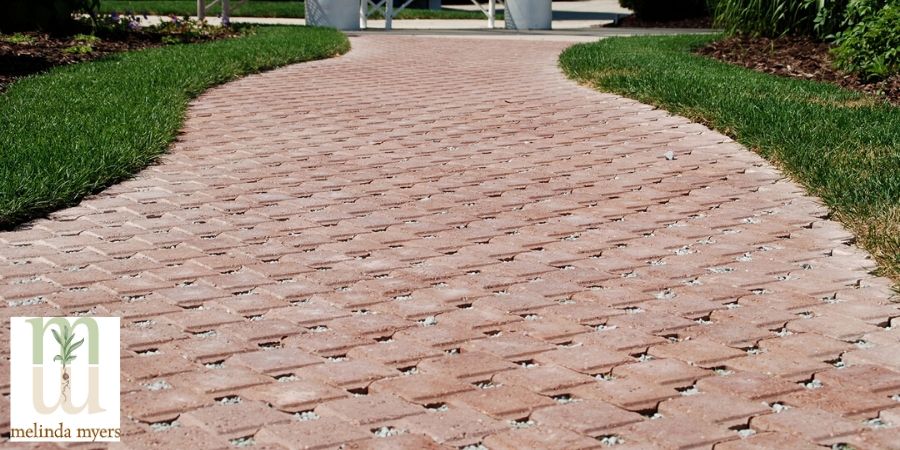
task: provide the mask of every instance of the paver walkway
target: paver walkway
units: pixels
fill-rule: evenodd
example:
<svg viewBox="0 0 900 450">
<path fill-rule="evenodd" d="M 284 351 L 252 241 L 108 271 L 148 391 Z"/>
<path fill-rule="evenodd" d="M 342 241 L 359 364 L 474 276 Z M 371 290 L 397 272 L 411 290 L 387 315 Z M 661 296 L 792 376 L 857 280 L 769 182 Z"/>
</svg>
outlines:
<svg viewBox="0 0 900 450">
<path fill-rule="evenodd" d="M 121 314 L 124 448 L 221 448 L 254 442 L 256 448 L 405 448 L 574 449 L 616 444 L 620 449 L 743 448 L 814 449 L 844 441 L 860 448 L 896 448 L 900 439 L 900 311 L 889 301 L 890 282 L 867 274 L 873 263 L 819 204 L 758 157 L 717 132 L 639 103 L 577 86 L 560 75 L 555 62 L 565 43 L 368 36 L 353 39 L 354 50 L 342 58 L 293 66 L 214 88 L 192 104 L 183 134 L 160 165 L 25 230 L 0 234 L 0 291 L 6 315 Z M 8 393 L 8 369 L 1 368 L 4 393 Z"/>
</svg>

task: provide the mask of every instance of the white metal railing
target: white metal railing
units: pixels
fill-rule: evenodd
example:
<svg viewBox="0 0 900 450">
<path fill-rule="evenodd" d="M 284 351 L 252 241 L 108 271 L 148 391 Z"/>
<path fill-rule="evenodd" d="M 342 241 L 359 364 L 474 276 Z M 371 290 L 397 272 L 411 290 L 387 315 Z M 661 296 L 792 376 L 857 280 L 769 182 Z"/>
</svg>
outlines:
<svg viewBox="0 0 900 450">
<path fill-rule="evenodd" d="M 249 0 L 242 0 L 232 6 L 230 0 L 214 0 L 208 3 L 204 0 L 197 0 L 197 15 L 199 20 L 205 20 L 208 10 L 220 2 L 222 7 L 221 19 L 223 24 L 228 24 L 230 21 L 232 9 L 240 6 L 246 3 Z"/>
<path fill-rule="evenodd" d="M 394 0 L 361 0 L 359 13 L 360 15 L 360 27 L 366 30 L 369 17 L 378 12 L 382 12 L 385 19 L 385 30 L 391 30 L 393 19 L 414 0 L 407 0 L 398 8 L 394 8 Z M 209 3 L 205 0 L 197 0 L 197 16 L 199 20 L 205 20 L 208 10 L 220 2 L 222 8 L 221 19 L 223 24 L 228 24 L 230 21 L 232 8 L 236 8 L 246 3 L 249 0 L 242 0 L 232 6 L 230 0 L 213 0 Z M 488 0 L 488 5 L 486 9 L 478 0 L 470 0 L 487 16 L 489 29 L 495 29 L 496 9 L 497 0 Z"/>
<path fill-rule="evenodd" d="M 487 9 L 477 0 L 471 0 L 473 4 L 474 4 L 487 16 L 488 20 L 488 29 L 495 29 L 496 7 L 496 0 L 489 0 Z"/>
<path fill-rule="evenodd" d="M 391 30 L 393 19 L 414 0 L 406 0 L 400 7 L 395 9 L 393 0 L 361 0 L 360 5 L 360 27 L 365 30 L 368 25 L 368 18 L 372 15 L 378 12 L 382 12 L 385 19 L 385 30 Z M 470 0 L 488 17 L 488 28 L 495 29 L 496 7 L 497 0 L 488 0 L 488 5 L 486 9 L 478 0 Z"/>
<path fill-rule="evenodd" d="M 363 30 L 367 28 L 368 17 L 378 12 L 382 12 L 385 19 L 385 30 L 392 30 L 392 20 L 414 0 L 407 0 L 398 8 L 394 8 L 394 0 L 362 0 L 360 7 L 360 25 Z"/>
</svg>

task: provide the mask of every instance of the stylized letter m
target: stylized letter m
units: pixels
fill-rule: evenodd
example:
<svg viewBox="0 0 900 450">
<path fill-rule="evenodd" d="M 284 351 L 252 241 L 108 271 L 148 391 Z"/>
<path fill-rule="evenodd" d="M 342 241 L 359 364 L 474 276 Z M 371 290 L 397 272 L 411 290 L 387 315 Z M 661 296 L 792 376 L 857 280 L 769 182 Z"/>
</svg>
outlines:
<svg viewBox="0 0 900 450">
<path fill-rule="evenodd" d="M 60 332 L 69 325 L 68 319 L 56 317 L 48 320 L 45 324 L 42 318 L 34 318 L 28 320 L 32 327 L 33 337 L 32 342 L 33 364 L 38 365 L 43 364 L 44 358 L 43 338 L 48 329 L 54 325 L 58 327 Z M 88 358 L 88 363 L 95 365 L 99 363 L 99 328 L 96 321 L 92 318 L 87 317 L 77 318 L 71 326 L 73 330 L 80 325 L 84 325 L 87 330 Z"/>
</svg>

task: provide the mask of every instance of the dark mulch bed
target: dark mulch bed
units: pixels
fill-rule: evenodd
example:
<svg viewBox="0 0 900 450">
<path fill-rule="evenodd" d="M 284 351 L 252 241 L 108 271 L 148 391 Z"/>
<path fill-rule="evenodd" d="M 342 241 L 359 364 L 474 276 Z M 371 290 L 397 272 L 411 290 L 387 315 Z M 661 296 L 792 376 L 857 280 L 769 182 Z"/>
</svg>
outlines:
<svg viewBox="0 0 900 450">
<path fill-rule="evenodd" d="M 762 72 L 791 77 L 834 83 L 846 88 L 871 94 L 885 99 L 900 106 L 900 74 L 875 82 L 868 82 L 855 75 L 843 73 L 833 67 L 829 44 L 800 37 L 785 37 L 773 39 L 738 36 L 714 42 L 706 47 L 699 49 L 698 53 Z"/>
<path fill-rule="evenodd" d="M 106 38 L 90 44 L 93 49 L 88 53 L 74 53 L 64 51 L 80 44 L 71 36 L 54 36 L 38 33 L 20 33 L 30 38 L 33 42 L 14 43 L 4 40 L 10 36 L 0 36 L 0 91 L 4 90 L 9 84 L 21 77 L 44 71 L 55 66 L 70 64 L 102 58 L 110 54 L 162 45 L 159 37 L 141 33 L 137 33 Z"/>
<path fill-rule="evenodd" d="M 604 26 L 607 27 L 640 28 L 696 28 L 705 29 L 712 28 L 712 18 L 708 16 L 704 17 L 691 18 L 668 21 L 656 21 L 640 19 L 633 15 L 622 17 L 615 22 Z"/>
</svg>

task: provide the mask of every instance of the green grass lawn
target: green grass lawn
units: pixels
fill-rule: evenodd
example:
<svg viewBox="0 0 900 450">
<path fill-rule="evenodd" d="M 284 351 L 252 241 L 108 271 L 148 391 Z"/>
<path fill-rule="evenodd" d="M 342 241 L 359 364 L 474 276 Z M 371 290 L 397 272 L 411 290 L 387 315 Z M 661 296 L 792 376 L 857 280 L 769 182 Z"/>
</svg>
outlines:
<svg viewBox="0 0 900 450">
<path fill-rule="evenodd" d="M 101 5 L 101 12 L 106 13 L 116 12 L 120 13 L 131 12 L 138 14 L 163 15 L 175 14 L 179 16 L 190 15 L 196 15 L 197 11 L 196 1 L 192 0 L 102 0 Z M 304 18 L 304 3 L 297 1 L 250 1 L 232 10 L 232 16 L 237 17 Z M 463 11 L 447 9 L 438 10 L 416 9 L 405 9 L 398 14 L 397 19 L 486 19 L 485 15 L 478 11 Z M 220 5 L 216 5 L 210 10 L 209 15 L 214 16 L 221 13 Z M 501 12 L 497 17 L 503 17 Z M 372 18 L 383 17 L 379 15 Z"/>
<path fill-rule="evenodd" d="M 714 40 L 715 36 L 687 36 L 611 38 L 595 43 L 575 45 L 560 56 L 561 67 L 572 78 L 601 90 L 621 94 L 703 123 L 732 137 L 777 165 L 827 203 L 837 218 L 856 233 L 859 243 L 873 254 L 881 265 L 880 273 L 900 281 L 900 109 L 879 100 L 829 84 L 772 76 L 692 54 L 692 49 Z"/>
<path fill-rule="evenodd" d="M 57 68 L 13 83 L 5 94 L 0 94 L 0 227 L 8 228 L 41 214 L 76 202 L 83 197 L 131 175 L 151 162 L 169 146 L 181 125 L 188 101 L 210 87 L 247 74 L 291 63 L 330 57 L 349 51 L 349 43 L 344 35 L 334 30 L 300 27 L 258 27 L 250 35 L 208 43 L 179 45 L 121 54 L 102 60 Z"/>
</svg>

